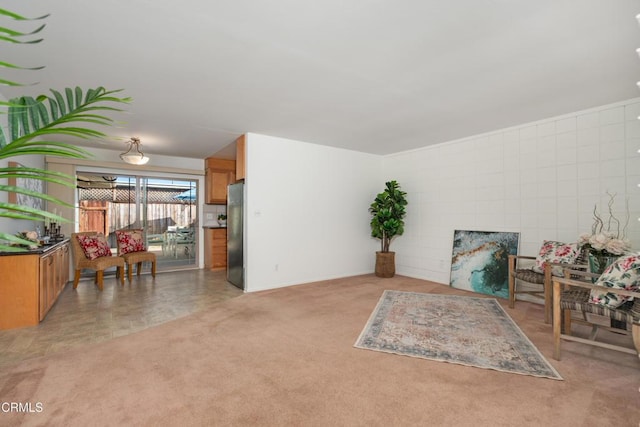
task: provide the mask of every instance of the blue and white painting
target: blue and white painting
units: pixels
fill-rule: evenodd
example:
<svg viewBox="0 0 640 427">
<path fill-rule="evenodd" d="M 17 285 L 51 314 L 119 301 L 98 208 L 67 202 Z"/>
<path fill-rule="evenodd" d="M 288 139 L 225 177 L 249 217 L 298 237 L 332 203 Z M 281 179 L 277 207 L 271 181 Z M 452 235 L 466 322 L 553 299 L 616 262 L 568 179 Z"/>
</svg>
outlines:
<svg viewBox="0 0 640 427">
<path fill-rule="evenodd" d="M 495 296 L 508 299 L 508 255 L 517 255 L 519 240 L 519 233 L 511 232 L 498 232 L 455 230 L 454 234 L 452 256 L 450 283 L 452 287 Z"/>
</svg>

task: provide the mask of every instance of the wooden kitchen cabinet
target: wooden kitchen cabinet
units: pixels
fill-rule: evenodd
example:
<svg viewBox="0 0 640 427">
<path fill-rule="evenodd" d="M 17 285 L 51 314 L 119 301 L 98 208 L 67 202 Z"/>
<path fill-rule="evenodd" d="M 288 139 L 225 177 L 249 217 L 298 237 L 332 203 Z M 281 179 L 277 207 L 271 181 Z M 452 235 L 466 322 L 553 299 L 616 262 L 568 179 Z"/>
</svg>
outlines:
<svg viewBox="0 0 640 427">
<path fill-rule="evenodd" d="M 234 174 L 231 172 L 207 171 L 207 177 L 206 200 L 204 201 L 208 204 L 226 204 L 227 190 L 227 186 L 235 181 Z"/>
<path fill-rule="evenodd" d="M 65 244 L 45 254 L 40 256 L 39 285 L 39 320 L 42 321 L 59 296 L 69 279 L 69 245 Z"/>
<path fill-rule="evenodd" d="M 0 282 L 0 330 L 36 325 L 43 319 L 54 304 L 69 279 L 69 244 L 67 240 L 45 250 L 16 254 L 4 254 L 0 256 L 0 269 L 3 273 L 3 278 Z"/>
<path fill-rule="evenodd" d="M 212 158 L 207 158 L 205 162 L 206 167 L 205 172 L 205 204 L 226 204 L 227 190 L 228 185 L 236 182 L 235 170 L 236 164 L 235 160 Z"/>
<path fill-rule="evenodd" d="M 40 257 L 39 264 L 39 322 L 43 319 L 52 305 L 56 288 L 56 267 L 57 257 L 55 253 L 51 253 Z"/>
<path fill-rule="evenodd" d="M 222 270 L 226 268 L 227 264 L 227 228 L 205 228 L 204 252 L 205 260 L 205 268 L 213 270 Z"/>
</svg>

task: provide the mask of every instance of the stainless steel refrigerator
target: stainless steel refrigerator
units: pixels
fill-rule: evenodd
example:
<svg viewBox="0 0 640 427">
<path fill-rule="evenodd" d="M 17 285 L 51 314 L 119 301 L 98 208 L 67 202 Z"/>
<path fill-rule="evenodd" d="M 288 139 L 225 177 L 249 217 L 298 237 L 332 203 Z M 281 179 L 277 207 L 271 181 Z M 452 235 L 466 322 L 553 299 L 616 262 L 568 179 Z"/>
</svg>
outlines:
<svg viewBox="0 0 640 427">
<path fill-rule="evenodd" d="M 234 285 L 243 290 L 244 288 L 243 239 L 244 183 L 236 183 L 228 186 L 227 195 L 227 280 Z"/>
</svg>

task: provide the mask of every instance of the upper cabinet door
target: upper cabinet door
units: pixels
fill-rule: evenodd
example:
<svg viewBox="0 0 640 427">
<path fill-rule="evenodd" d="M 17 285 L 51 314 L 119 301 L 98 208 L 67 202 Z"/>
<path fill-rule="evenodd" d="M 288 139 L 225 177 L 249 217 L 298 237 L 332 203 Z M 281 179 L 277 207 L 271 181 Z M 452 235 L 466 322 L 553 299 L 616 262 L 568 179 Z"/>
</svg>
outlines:
<svg viewBox="0 0 640 427">
<path fill-rule="evenodd" d="M 229 183 L 229 176 L 230 172 L 221 172 L 213 170 L 208 170 L 206 180 L 206 198 L 205 202 L 208 204 L 226 204 L 226 197 L 227 187 Z"/>
<path fill-rule="evenodd" d="M 235 182 L 235 160 L 212 158 L 207 158 L 205 162 L 206 164 L 205 189 L 205 204 L 226 204 L 227 188 L 228 185 Z"/>
</svg>

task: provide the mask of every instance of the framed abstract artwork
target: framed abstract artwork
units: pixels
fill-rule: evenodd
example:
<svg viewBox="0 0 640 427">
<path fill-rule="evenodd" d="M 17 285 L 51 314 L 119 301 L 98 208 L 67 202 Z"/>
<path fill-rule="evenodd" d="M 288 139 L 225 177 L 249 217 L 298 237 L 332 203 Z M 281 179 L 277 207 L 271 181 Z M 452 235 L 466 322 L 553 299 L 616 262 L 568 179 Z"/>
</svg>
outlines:
<svg viewBox="0 0 640 427">
<path fill-rule="evenodd" d="M 451 287 L 495 296 L 508 299 L 508 255 L 517 255 L 519 240 L 519 233 L 513 232 L 500 232 L 455 230 L 453 242 L 450 282 Z"/>
<path fill-rule="evenodd" d="M 44 210 L 44 201 L 43 199 L 19 193 L 9 192 L 8 195 L 8 199 L 9 203 L 25 206 L 37 209 Z M 40 193 L 44 193 L 44 185 L 43 181 L 29 178 L 8 178 L 8 185 L 28 189 Z M 8 162 L 8 167 L 25 167 L 17 162 L 10 162 Z"/>
</svg>

